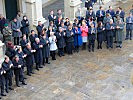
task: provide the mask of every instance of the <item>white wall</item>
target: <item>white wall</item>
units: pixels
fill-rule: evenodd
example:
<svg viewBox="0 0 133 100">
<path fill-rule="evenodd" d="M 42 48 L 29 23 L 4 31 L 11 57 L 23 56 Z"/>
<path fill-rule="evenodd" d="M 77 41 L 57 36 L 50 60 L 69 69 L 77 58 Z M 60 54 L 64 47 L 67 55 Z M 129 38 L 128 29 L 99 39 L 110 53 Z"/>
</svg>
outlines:
<svg viewBox="0 0 133 100">
<path fill-rule="evenodd" d="M 3 0 L 0 0 L 0 14 L 5 15 L 4 8 Z"/>
<path fill-rule="evenodd" d="M 52 0 L 42 0 L 42 4 L 43 4 L 47 3 Z"/>
</svg>

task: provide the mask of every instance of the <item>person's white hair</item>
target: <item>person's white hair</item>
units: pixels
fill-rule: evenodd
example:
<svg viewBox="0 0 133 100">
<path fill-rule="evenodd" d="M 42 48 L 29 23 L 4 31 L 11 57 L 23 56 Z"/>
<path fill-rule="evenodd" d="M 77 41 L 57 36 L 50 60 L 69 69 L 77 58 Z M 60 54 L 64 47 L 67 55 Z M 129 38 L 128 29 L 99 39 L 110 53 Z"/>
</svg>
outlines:
<svg viewBox="0 0 133 100">
<path fill-rule="evenodd" d="M 35 38 L 35 41 L 39 41 L 40 39 L 39 38 Z"/>
</svg>

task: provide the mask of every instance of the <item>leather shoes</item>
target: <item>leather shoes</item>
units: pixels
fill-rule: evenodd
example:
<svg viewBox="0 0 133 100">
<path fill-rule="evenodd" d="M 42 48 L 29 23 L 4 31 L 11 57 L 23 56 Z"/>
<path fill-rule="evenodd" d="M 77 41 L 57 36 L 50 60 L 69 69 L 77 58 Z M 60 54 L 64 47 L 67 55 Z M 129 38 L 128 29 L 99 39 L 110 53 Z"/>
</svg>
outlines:
<svg viewBox="0 0 133 100">
<path fill-rule="evenodd" d="M 31 74 L 36 74 L 33 72 L 31 72 Z"/>
<path fill-rule="evenodd" d="M 17 87 L 20 87 L 20 85 L 17 85 Z"/>
<path fill-rule="evenodd" d="M 47 64 L 50 64 L 50 62 L 47 62 Z"/>
<path fill-rule="evenodd" d="M 41 65 L 39 68 L 43 68 Z"/>
<path fill-rule="evenodd" d="M 6 93 L 10 93 L 9 92 L 6 88 L 5 92 L 6 90 Z"/>
<path fill-rule="evenodd" d="M 28 85 L 24 82 L 22 82 L 23 85 Z"/>
<path fill-rule="evenodd" d="M 26 74 L 29 76 L 31 76 L 31 74 Z"/>
<path fill-rule="evenodd" d="M 6 96 L 6 94 L 1 94 L 1 96 Z"/>
<path fill-rule="evenodd" d="M 15 90 L 11 87 L 9 87 L 10 90 Z"/>
</svg>

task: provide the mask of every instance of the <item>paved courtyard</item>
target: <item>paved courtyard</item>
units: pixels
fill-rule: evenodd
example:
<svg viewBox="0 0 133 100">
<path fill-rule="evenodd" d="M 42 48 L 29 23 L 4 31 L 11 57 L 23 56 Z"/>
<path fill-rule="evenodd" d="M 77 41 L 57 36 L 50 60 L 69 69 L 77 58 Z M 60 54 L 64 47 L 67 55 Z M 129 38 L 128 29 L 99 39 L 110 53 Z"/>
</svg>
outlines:
<svg viewBox="0 0 133 100">
<path fill-rule="evenodd" d="M 133 68 L 133 41 L 125 41 L 122 49 L 109 49 L 97 50 L 93 53 L 89 53 L 88 51 L 80 51 L 80 53 L 75 53 L 75 54 L 71 56 L 67 55 L 64 57 L 59 58 L 59 56 L 56 61 L 51 61 L 51 65 L 48 65 L 40 71 L 39 72 L 35 71 L 35 73 L 32 77 L 28 77 L 28 84 L 29 85 L 18 88 L 15 87 L 15 91 L 9 93 L 9 95 L 3 100 L 133 100 L 133 87 L 131 83 L 131 72 Z"/>
<path fill-rule="evenodd" d="M 12 86 L 16 89 L 15 90 L 10 92 L 7 97 L 3 98 L 3 100 L 133 100 L 133 87 L 132 83 L 133 79 L 133 40 L 131 41 L 124 41 L 122 49 L 115 49 L 117 48 L 107 50 L 105 46 L 105 44 L 103 44 L 104 46 L 102 50 L 95 50 L 95 52 L 94 53 L 90 53 L 86 50 L 87 51 L 80 51 L 79 53 L 75 53 L 72 55 L 67 55 L 61 58 L 57 56 L 57 60 L 55 61 L 51 61 L 51 64 L 42 69 L 38 72 L 39 71 L 35 71 L 35 74 L 31 77 L 27 77 L 27 81 L 28 85 L 17 88 L 16 86 Z M 131 4 L 132 0 L 127 0 L 130 2 L 124 4 L 124 9 L 128 11 L 129 4 Z M 131 77 L 131 73 L 132 71 L 132 75 Z"/>
</svg>

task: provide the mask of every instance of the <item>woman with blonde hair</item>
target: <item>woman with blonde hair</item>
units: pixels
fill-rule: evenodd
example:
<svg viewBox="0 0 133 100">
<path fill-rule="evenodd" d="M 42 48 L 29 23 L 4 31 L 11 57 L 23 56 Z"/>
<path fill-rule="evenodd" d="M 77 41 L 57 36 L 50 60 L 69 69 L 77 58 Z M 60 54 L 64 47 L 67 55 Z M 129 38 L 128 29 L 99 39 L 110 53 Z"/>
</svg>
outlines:
<svg viewBox="0 0 133 100">
<path fill-rule="evenodd" d="M 80 27 L 81 29 L 82 35 L 81 33 L 83 44 L 83 48 L 81 49 L 85 50 L 86 48 L 86 44 L 88 40 L 87 41 L 88 35 L 88 27 L 84 21 L 82 21 L 82 26 Z"/>
</svg>

